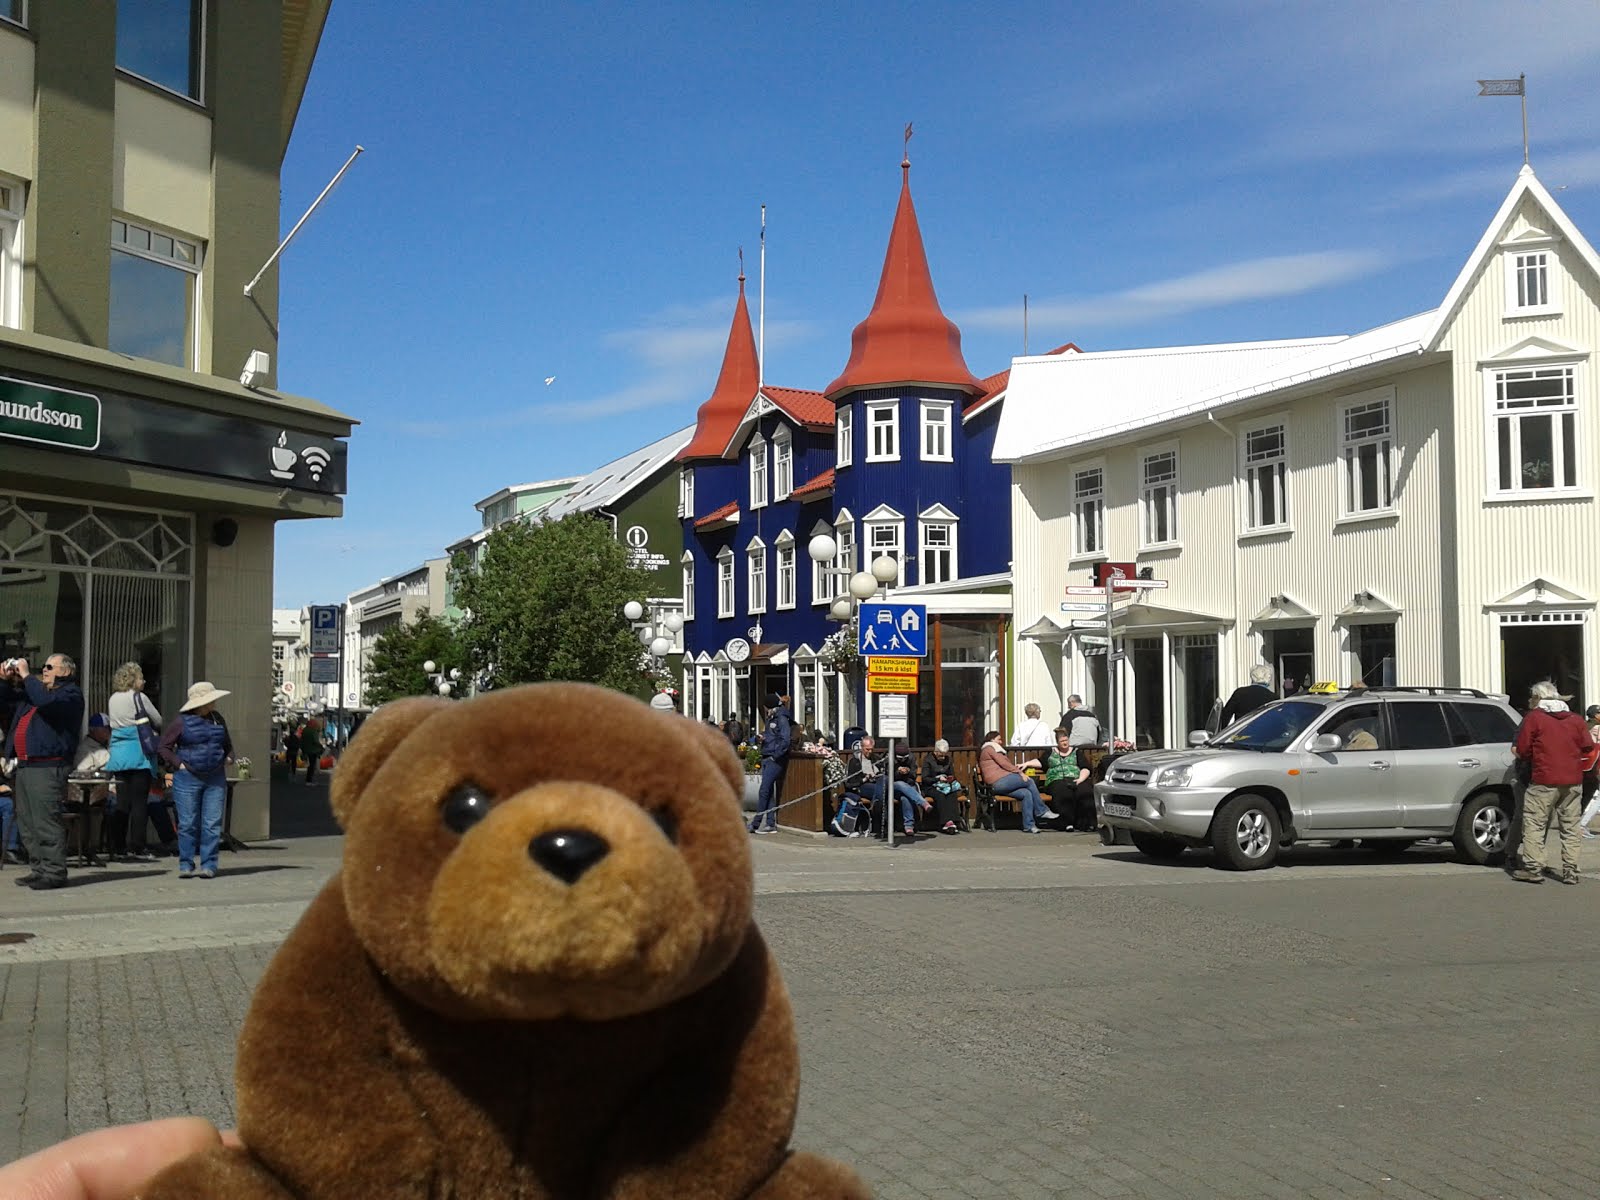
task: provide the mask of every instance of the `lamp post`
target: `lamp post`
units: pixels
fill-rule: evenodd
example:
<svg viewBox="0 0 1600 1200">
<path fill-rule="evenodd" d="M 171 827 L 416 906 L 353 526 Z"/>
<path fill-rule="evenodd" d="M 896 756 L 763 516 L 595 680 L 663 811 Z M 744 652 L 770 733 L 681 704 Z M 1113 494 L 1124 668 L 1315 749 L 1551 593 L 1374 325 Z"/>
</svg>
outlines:
<svg viewBox="0 0 1600 1200">
<path fill-rule="evenodd" d="M 450 668 L 447 672 L 431 659 L 424 662 L 423 667 L 431 685 L 441 697 L 449 698 L 458 685 L 461 675 L 459 668 Z"/>
<path fill-rule="evenodd" d="M 888 584 L 899 577 L 899 563 L 889 555 L 881 555 L 870 564 L 870 570 L 857 572 L 850 576 L 846 586 L 847 594 L 837 596 L 830 606 L 829 617 L 843 623 L 858 615 L 860 605 L 882 592 L 886 595 Z M 886 763 L 883 819 L 889 847 L 895 846 L 894 785 L 895 740 L 889 737 L 885 741 Z M 837 553 L 837 542 L 828 534 L 817 534 L 808 544 L 808 556 L 817 564 L 834 561 Z"/>
<path fill-rule="evenodd" d="M 629 600 L 623 607 L 623 615 L 631 623 L 636 624 L 636 634 L 643 648 L 652 660 L 650 667 L 658 678 L 666 673 L 666 656 L 672 653 L 675 637 L 685 626 L 682 614 L 673 610 L 665 613 L 659 618 L 659 626 L 646 621 L 647 610 L 645 604 L 637 600 Z"/>
</svg>

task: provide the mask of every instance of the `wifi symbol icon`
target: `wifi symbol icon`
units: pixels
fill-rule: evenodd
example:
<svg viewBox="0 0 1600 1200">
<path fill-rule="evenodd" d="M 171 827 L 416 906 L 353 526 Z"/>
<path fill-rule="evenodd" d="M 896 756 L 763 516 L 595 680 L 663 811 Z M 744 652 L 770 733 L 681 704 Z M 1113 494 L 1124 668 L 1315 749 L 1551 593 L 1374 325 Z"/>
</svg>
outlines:
<svg viewBox="0 0 1600 1200">
<path fill-rule="evenodd" d="M 303 451 L 301 457 L 306 466 L 313 481 L 319 481 L 325 468 L 331 460 L 331 454 L 323 447 L 312 445 Z"/>
</svg>

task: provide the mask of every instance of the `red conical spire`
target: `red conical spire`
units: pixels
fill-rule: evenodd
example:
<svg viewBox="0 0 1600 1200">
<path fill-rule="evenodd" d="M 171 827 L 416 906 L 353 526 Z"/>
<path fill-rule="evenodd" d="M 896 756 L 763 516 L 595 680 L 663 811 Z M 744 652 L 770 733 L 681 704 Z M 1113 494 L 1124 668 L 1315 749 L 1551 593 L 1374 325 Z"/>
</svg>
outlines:
<svg viewBox="0 0 1600 1200">
<path fill-rule="evenodd" d="M 942 313 L 935 293 L 909 188 L 909 158 L 902 162 L 902 187 L 878 290 L 871 312 L 853 331 L 851 356 L 843 373 L 824 390 L 830 400 L 855 389 L 901 383 L 922 383 L 982 392 L 981 382 L 969 371 L 962 354 L 960 329 Z"/>
<path fill-rule="evenodd" d="M 744 291 L 745 277 L 741 270 L 738 296 L 721 369 L 712 394 L 698 409 L 696 429 L 691 441 L 677 456 L 678 461 L 700 458 L 720 457 L 758 390 L 758 356 Z"/>
</svg>

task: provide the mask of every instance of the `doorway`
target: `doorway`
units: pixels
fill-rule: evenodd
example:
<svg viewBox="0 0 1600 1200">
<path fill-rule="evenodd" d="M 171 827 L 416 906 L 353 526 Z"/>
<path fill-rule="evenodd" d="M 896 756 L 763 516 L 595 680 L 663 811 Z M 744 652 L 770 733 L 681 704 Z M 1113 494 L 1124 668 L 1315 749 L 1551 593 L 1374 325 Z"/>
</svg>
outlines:
<svg viewBox="0 0 1600 1200">
<path fill-rule="evenodd" d="M 1581 615 L 1539 613 L 1519 620 L 1520 615 L 1502 617 L 1500 632 L 1501 670 L 1504 690 L 1518 711 L 1525 709 L 1532 684 L 1544 680 L 1552 681 L 1559 694 L 1572 696 L 1569 706 L 1573 711 L 1583 713 L 1586 703 L 1583 673 L 1583 619 Z"/>
<path fill-rule="evenodd" d="M 1270 629 L 1263 634 L 1263 657 L 1274 669 L 1280 696 L 1286 681 L 1293 679 L 1299 686 L 1299 690 L 1304 691 L 1315 681 L 1314 627 L 1310 626 Z"/>
</svg>

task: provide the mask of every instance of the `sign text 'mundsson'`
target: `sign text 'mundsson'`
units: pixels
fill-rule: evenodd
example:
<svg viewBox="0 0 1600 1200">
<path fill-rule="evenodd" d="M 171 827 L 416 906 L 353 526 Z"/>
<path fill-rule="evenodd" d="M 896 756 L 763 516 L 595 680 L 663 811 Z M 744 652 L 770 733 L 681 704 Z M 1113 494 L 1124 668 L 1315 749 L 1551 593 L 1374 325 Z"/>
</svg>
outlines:
<svg viewBox="0 0 1600 1200">
<path fill-rule="evenodd" d="M 84 393 L 60 389 L 0 376 L 0 435 L 40 443 L 89 450 L 96 449 L 100 439 L 100 403 L 98 397 Z"/>
</svg>

